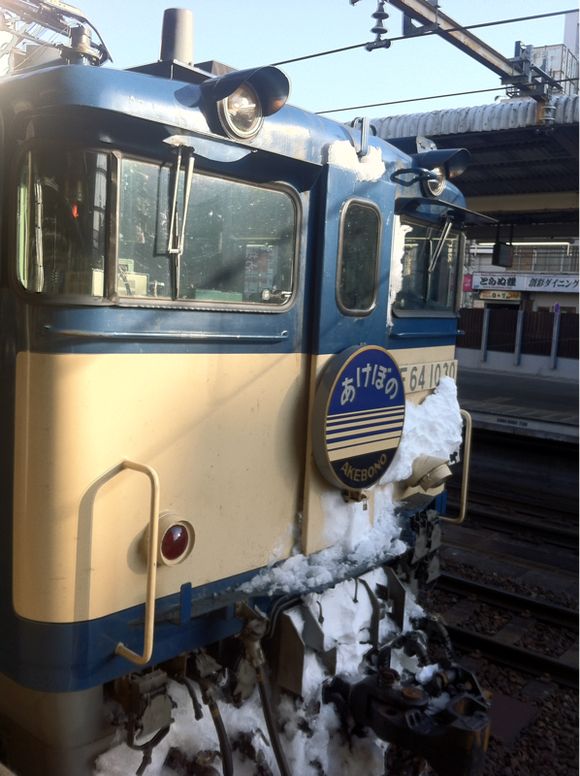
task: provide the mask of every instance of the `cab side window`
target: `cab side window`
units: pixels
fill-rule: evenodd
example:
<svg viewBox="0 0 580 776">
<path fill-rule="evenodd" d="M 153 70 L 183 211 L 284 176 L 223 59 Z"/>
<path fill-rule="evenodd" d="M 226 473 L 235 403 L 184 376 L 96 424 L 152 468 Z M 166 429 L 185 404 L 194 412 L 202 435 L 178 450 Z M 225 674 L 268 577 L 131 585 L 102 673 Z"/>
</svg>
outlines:
<svg viewBox="0 0 580 776">
<path fill-rule="evenodd" d="M 342 214 L 339 254 L 337 296 L 339 307 L 346 313 L 352 315 L 363 315 L 369 313 L 375 305 L 377 290 L 377 275 L 380 244 L 380 215 L 376 208 L 368 203 L 350 202 Z"/>
<path fill-rule="evenodd" d="M 452 231 L 447 234 L 441 225 L 410 223 L 402 223 L 400 227 L 404 232 L 404 247 L 402 256 L 394 258 L 401 262 L 393 276 L 399 282 L 395 289 L 392 279 L 393 306 L 395 314 L 423 314 L 436 312 L 440 314 L 455 314 L 457 284 L 460 271 L 461 241 L 459 232 Z"/>
<path fill-rule="evenodd" d="M 104 292 L 104 263 L 106 234 L 107 186 L 109 174 L 109 160 L 106 154 L 90 151 L 59 151 L 51 148 L 43 151 L 27 152 L 20 169 L 17 198 L 17 250 L 19 279 L 27 290 L 51 295 L 83 294 L 102 299 Z"/>
</svg>

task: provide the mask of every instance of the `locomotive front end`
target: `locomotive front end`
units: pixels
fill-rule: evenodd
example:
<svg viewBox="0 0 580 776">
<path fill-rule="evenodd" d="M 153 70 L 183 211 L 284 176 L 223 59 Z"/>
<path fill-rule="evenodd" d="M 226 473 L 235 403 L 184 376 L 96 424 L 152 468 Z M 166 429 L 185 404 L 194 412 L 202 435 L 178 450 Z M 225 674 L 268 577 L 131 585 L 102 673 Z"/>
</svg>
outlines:
<svg viewBox="0 0 580 776">
<path fill-rule="evenodd" d="M 2 324 L 2 527 L 0 685 L 0 757 L 23 774 L 87 775 L 120 730 L 142 773 L 153 756 L 158 766 L 193 767 L 192 756 L 172 753 L 175 688 L 188 694 L 199 717 L 198 689 L 209 708 L 225 773 L 249 742 L 283 773 L 333 772 L 348 748 L 337 730 L 373 729 L 366 751 L 377 769 L 407 750 L 438 768 L 447 764 L 447 748 L 461 753 L 448 773 L 477 775 L 488 731 L 487 704 L 474 677 L 456 665 L 443 629 L 415 604 L 413 592 L 436 577 L 444 485 L 461 444 L 462 416 L 456 399 L 456 309 L 466 212 L 459 191 L 444 178 L 465 156 L 408 154 L 400 148 L 287 105 L 288 80 L 273 66 L 237 72 L 215 63 L 192 66 L 189 17 L 173 10 L 167 20 L 187 25 L 167 27 L 160 62 L 123 72 L 83 64 L 87 46 L 63 49 L 67 61 L 18 71 L 1 84 L 3 179 Z M 257 745 L 254 722 L 232 711 L 244 703 L 261 714 L 272 746 Z M 308 749 L 322 735 L 328 743 L 326 755 Z M 310 733 L 298 736 L 298 717 Z"/>
</svg>

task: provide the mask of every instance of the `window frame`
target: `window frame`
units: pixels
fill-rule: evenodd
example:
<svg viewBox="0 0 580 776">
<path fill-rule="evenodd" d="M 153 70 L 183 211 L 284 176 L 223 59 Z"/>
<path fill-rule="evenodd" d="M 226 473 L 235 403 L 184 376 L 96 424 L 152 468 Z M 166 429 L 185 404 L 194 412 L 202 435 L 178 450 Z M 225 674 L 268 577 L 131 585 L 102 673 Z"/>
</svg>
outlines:
<svg viewBox="0 0 580 776">
<path fill-rule="evenodd" d="M 354 197 L 345 201 L 341 207 L 339 222 L 339 235 L 336 270 L 335 296 L 337 305 L 342 314 L 352 317 L 365 317 L 371 314 L 376 307 L 378 297 L 383 231 L 383 220 L 380 208 L 371 200 L 358 197 Z M 373 277 L 373 298 L 368 308 L 349 308 L 343 302 L 340 295 L 343 260 L 344 239 L 345 233 L 344 228 L 349 207 L 355 204 L 371 210 L 377 215 L 377 238 L 375 256 L 375 269 Z"/>
<path fill-rule="evenodd" d="M 455 287 L 452 292 L 453 304 L 452 308 L 447 310 L 423 309 L 411 309 L 403 310 L 396 307 L 393 299 L 390 304 L 391 308 L 391 315 L 397 318 L 437 318 L 456 319 L 459 313 L 461 298 L 461 292 L 464 269 L 465 241 L 466 241 L 465 232 L 457 228 L 452 228 L 449 236 L 456 235 L 458 239 L 457 248 L 457 269 Z M 425 228 L 432 228 L 438 225 L 428 221 L 420 220 L 422 219 L 399 216 L 401 225 L 419 226 Z M 389 278 L 389 287 L 391 282 L 391 275 Z"/>
<path fill-rule="evenodd" d="M 34 138 L 22 144 L 12 164 L 10 195 L 10 225 L 9 229 L 12 258 L 8 270 L 9 277 L 15 284 L 16 292 L 25 298 L 27 302 L 33 301 L 44 304 L 54 305 L 110 307 L 115 304 L 107 295 L 108 258 L 111 242 L 111 218 L 112 212 L 110 206 L 113 196 L 113 169 L 111 148 L 93 143 L 86 144 L 75 142 L 65 144 L 45 139 Z M 34 291 L 25 286 L 20 274 L 18 248 L 19 236 L 18 209 L 19 211 L 18 194 L 23 166 L 27 161 L 27 156 L 52 150 L 66 153 L 73 152 L 101 154 L 107 158 L 109 175 L 106 186 L 107 214 L 104 223 L 104 247 L 103 264 L 104 272 L 102 297 L 76 293 L 57 294 L 40 291 Z"/>
<path fill-rule="evenodd" d="M 111 274 L 109 278 L 112 304 L 119 307 L 159 308 L 207 311 L 221 311 L 267 313 L 285 313 L 294 305 L 298 294 L 301 247 L 302 206 L 299 194 L 290 184 L 279 181 L 267 184 L 259 183 L 205 170 L 195 164 L 193 174 L 245 185 L 261 190 L 279 191 L 289 196 L 294 208 L 295 221 L 294 226 L 294 253 L 292 261 L 292 284 L 291 295 L 285 303 L 277 304 L 238 302 L 221 302 L 214 300 L 208 300 L 160 298 L 158 302 L 152 297 L 119 296 L 116 290 L 116 277 L 118 264 L 120 211 L 121 201 L 120 190 L 121 166 L 124 159 L 151 164 L 160 168 L 166 165 L 171 166 L 173 161 L 171 157 L 150 157 L 115 151 L 111 154 L 114 159 L 111 175 L 115 180 L 114 192 L 115 198 L 115 229 L 111 228 L 113 247 L 111 266 Z"/>
<path fill-rule="evenodd" d="M 299 193 L 289 182 L 277 181 L 266 184 L 206 170 L 196 165 L 193 173 L 253 187 L 257 189 L 277 191 L 287 195 L 294 209 L 294 219 L 291 294 L 283 304 L 239 302 L 224 302 L 207 300 L 159 298 L 119 296 L 116 288 L 119 242 L 118 233 L 120 221 L 120 179 L 121 163 L 125 159 L 151 164 L 159 168 L 172 164 L 173 158 L 163 153 L 156 156 L 132 153 L 97 144 L 66 143 L 35 139 L 24 144 L 14 163 L 12 197 L 14 204 L 11 230 L 13 234 L 14 248 L 10 274 L 14 279 L 17 289 L 27 300 L 49 305 L 70 306 L 134 308 L 259 313 L 285 313 L 293 307 L 299 294 L 301 269 L 303 207 Z M 41 153 L 51 149 L 58 153 L 77 152 L 103 154 L 107 157 L 109 174 L 106 190 L 107 201 L 104 244 L 104 285 L 102 297 L 76 293 L 58 294 L 33 291 L 25 286 L 20 275 L 17 249 L 18 223 L 18 193 L 23 166 L 27 163 L 28 154 Z"/>
</svg>

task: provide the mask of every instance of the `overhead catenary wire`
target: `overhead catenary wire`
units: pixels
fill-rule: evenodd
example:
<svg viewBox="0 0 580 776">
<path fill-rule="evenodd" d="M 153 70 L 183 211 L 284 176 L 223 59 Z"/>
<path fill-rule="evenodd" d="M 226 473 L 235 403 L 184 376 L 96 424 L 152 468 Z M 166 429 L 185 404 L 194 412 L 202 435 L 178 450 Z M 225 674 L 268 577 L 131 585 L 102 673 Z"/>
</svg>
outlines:
<svg viewBox="0 0 580 776">
<path fill-rule="evenodd" d="M 496 92 L 502 90 L 506 90 L 511 87 L 504 85 L 499 85 L 497 87 L 448 93 L 395 100 L 359 105 L 316 111 L 316 115 L 322 115 L 332 113 L 393 105 L 405 103 L 424 101 L 452 97 L 476 94 L 490 92 Z M 569 82 L 577 82 L 579 78 L 565 78 L 554 82 L 561 84 Z"/>
<path fill-rule="evenodd" d="M 493 21 L 445 29 L 444 33 L 466 30 L 470 30 L 487 27 L 540 19 L 574 13 L 578 13 L 578 9 L 565 10 L 533 15 Z M 272 63 L 271 66 L 279 66 L 344 52 L 347 51 L 366 47 L 366 42 L 333 49 L 322 51 Z M 417 32 L 412 35 L 405 35 L 383 39 L 390 43 L 403 40 L 407 40 L 430 35 L 438 34 L 437 30 L 418 28 Z"/>
</svg>

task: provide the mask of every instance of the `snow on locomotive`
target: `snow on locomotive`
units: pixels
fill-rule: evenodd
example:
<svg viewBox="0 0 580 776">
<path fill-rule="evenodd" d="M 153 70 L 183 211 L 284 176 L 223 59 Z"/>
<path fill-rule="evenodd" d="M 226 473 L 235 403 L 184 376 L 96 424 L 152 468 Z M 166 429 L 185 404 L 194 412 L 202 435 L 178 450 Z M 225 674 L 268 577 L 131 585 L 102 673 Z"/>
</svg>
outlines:
<svg viewBox="0 0 580 776">
<path fill-rule="evenodd" d="M 212 748 L 191 721 L 188 745 L 177 736 L 171 695 L 188 692 L 199 717 L 198 686 L 212 712 L 224 774 L 249 749 L 286 773 L 348 773 L 339 727 L 370 728 L 365 755 L 381 765 L 387 742 L 439 766 L 453 753 L 445 774 L 476 773 L 485 748 L 488 709 L 475 680 L 447 657 L 434 664 L 428 634 L 448 653 L 443 629 L 409 600 L 408 590 L 435 577 L 448 464 L 461 445 L 462 419 L 455 392 L 456 304 L 461 281 L 464 224 L 474 217 L 449 179 L 468 162 L 465 150 L 412 149 L 375 138 L 364 121 L 350 128 L 287 105 L 288 81 L 274 66 L 235 72 L 212 63 L 192 66 L 190 16 L 174 9 L 167 14 L 160 62 L 123 71 L 94 66 L 107 58 L 105 46 L 91 42 L 83 15 L 62 3 L 9 0 L 1 4 L 10 25 L 21 16 L 71 34 L 69 46 L 13 48 L 13 72 L 0 83 L 2 179 L 1 328 L 0 759 L 21 774 L 84 775 L 122 731 L 138 768 Z M 268 731 L 269 745 L 255 741 L 259 713 Z M 115 772 L 111 751 L 98 761 L 102 773 Z"/>
</svg>

